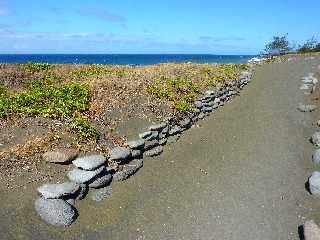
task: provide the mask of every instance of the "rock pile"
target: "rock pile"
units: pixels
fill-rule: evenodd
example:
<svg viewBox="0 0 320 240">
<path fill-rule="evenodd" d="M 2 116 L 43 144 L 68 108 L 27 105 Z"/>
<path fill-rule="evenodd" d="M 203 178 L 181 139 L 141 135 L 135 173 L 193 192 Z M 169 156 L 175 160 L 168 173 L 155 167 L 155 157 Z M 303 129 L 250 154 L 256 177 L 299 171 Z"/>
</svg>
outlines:
<svg viewBox="0 0 320 240">
<path fill-rule="evenodd" d="M 139 134 L 137 138 L 126 142 L 125 146 L 112 148 L 107 162 L 103 155 L 91 155 L 77 158 L 72 160 L 77 156 L 74 152 L 57 151 L 44 154 L 44 159 L 49 162 L 55 162 L 64 163 L 71 161 L 75 168 L 66 174 L 70 182 L 59 184 L 46 184 L 37 189 L 41 196 L 35 203 L 35 209 L 43 220 L 48 223 L 57 226 L 68 226 L 75 220 L 78 214 L 75 205 L 75 201 L 83 199 L 87 195 L 88 191 L 91 193 L 91 199 L 98 202 L 112 195 L 111 181 L 122 181 L 127 179 L 143 167 L 143 158 L 147 157 L 149 158 L 157 156 L 163 152 L 166 145 L 178 141 L 183 132 L 190 128 L 195 122 L 206 117 L 229 101 L 240 92 L 243 87 L 250 82 L 251 76 L 251 72 L 243 72 L 238 81 L 235 81 L 214 91 L 207 91 L 194 102 L 194 111 L 186 116 L 182 119 L 167 119 L 160 123 L 149 126 L 146 131 Z M 109 167 L 107 163 L 112 163 L 117 171 Z"/>
</svg>

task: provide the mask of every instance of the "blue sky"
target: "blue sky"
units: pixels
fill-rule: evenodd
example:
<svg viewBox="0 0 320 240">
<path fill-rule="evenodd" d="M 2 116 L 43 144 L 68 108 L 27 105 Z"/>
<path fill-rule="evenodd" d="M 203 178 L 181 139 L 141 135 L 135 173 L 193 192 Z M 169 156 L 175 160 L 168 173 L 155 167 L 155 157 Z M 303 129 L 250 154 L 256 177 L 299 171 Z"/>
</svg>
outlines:
<svg viewBox="0 0 320 240">
<path fill-rule="evenodd" d="M 52 0 L 0 0 L 0 53 L 199 53 L 222 54 L 255 54 L 260 52 L 267 41 L 271 39 L 273 35 L 288 33 L 289 38 L 299 43 L 313 36 L 319 38 L 320 30 L 320 19 L 319 14 L 320 0 L 270 0 L 266 1 L 250 0 L 218 0 L 163 0 L 159 1 L 141 0 L 79 0 L 75 1 L 67 0 L 62 1 Z"/>
</svg>

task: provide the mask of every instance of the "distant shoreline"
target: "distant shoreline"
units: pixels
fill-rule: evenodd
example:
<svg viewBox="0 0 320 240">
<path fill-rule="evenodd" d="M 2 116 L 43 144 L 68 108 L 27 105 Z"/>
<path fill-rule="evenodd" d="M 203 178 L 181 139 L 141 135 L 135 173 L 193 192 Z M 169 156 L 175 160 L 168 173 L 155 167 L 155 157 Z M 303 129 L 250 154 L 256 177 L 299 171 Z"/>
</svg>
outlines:
<svg viewBox="0 0 320 240">
<path fill-rule="evenodd" d="M 151 65 L 163 63 L 186 63 L 188 62 L 204 64 L 221 64 L 232 63 L 236 64 L 241 63 L 246 63 L 250 59 L 257 55 L 224 55 L 202 54 L 0 54 L 0 63 L 7 64 L 21 64 L 29 62 L 56 64 L 101 64 L 124 65 Z"/>
</svg>

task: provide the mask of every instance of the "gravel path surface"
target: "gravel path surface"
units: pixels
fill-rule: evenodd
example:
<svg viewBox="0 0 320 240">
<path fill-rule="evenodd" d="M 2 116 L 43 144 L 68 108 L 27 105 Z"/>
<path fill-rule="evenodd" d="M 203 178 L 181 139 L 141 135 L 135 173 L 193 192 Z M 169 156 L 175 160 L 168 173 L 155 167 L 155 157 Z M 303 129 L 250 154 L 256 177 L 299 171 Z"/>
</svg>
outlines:
<svg viewBox="0 0 320 240">
<path fill-rule="evenodd" d="M 143 169 L 135 176 L 124 182 L 113 184 L 113 196 L 100 204 L 95 204 L 89 199 L 79 203 L 80 216 L 76 223 L 67 229 L 56 229 L 43 224 L 32 211 L 32 207 L 22 207 L 29 202 L 25 200 L 17 209 L 11 200 L 11 209 L 15 209 L 13 214 L 7 208 L 0 210 L 0 215 L 5 214 L 10 217 L 0 220 L 0 228 L 8 240 L 13 238 L 16 227 L 9 230 L 12 224 L 20 226 L 19 233 L 32 239 L 145 239 L 186 239 L 190 240 L 219 239 L 235 239 L 240 240 L 257 239 L 261 240 L 286 239 L 299 239 L 298 227 L 308 219 L 314 219 L 318 224 L 320 219 L 320 200 L 308 194 L 304 185 L 311 173 L 318 168 L 312 163 L 313 146 L 307 141 L 316 128 L 311 126 L 315 117 L 320 112 L 304 113 L 298 111 L 297 107 L 300 102 L 307 102 L 307 98 L 299 88 L 303 76 L 312 71 L 312 66 L 319 65 L 320 60 L 315 60 L 270 64 L 257 69 L 254 79 L 241 93 L 241 95 L 203 121 L 199 121 L 199 126 L 191 129 L 175 144 L 167 147 L 162 155 L 152 160 L 146 159 Z M 15 192 L 2 201 L 9 202 Z"/>
</svg>

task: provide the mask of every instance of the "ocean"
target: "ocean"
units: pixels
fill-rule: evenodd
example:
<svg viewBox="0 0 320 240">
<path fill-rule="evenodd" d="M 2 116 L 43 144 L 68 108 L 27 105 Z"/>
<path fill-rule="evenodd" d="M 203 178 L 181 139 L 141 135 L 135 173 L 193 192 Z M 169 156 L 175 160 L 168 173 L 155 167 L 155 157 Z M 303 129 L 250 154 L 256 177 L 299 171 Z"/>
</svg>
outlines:
<svg viewBox="0 0 320 240">
<path fill-rule="evenodd" d="M 0 63 L 25 63 L 30 62 L 56 64 L 105 64 L 128 65 L 147 65 L 172 62 L 181 63 L 185 62 L 202 63 L 245 63 L 254 56 L 250 55 L 220 55 L 198 54 L 0 54 Z"/>
</svg>

